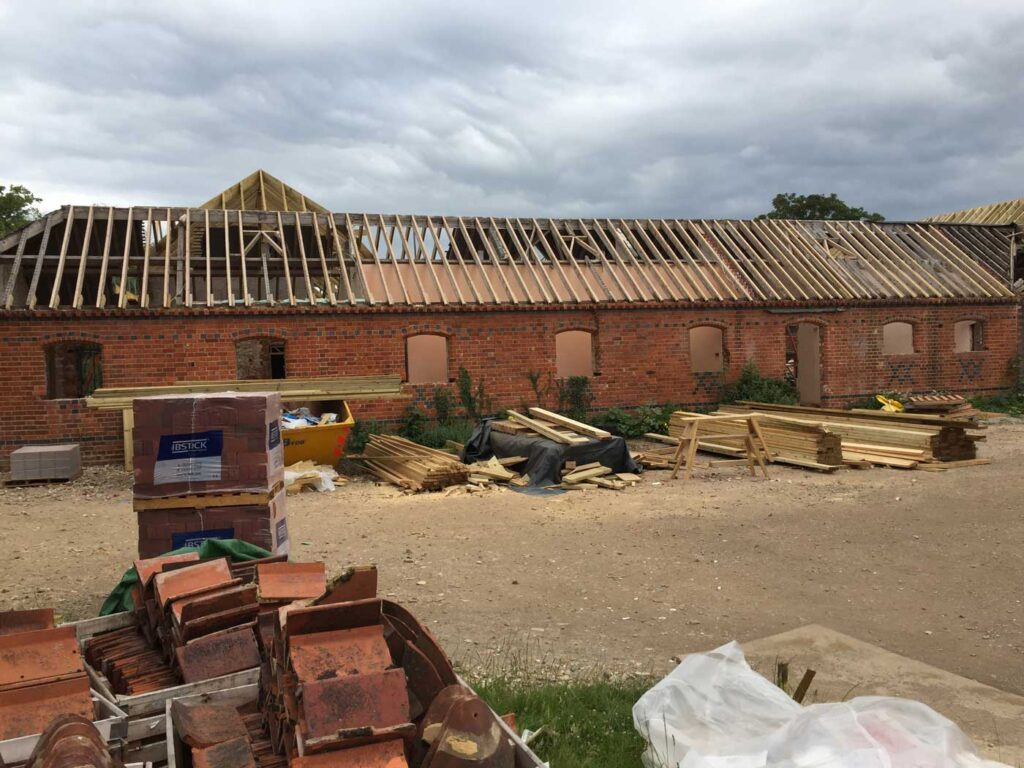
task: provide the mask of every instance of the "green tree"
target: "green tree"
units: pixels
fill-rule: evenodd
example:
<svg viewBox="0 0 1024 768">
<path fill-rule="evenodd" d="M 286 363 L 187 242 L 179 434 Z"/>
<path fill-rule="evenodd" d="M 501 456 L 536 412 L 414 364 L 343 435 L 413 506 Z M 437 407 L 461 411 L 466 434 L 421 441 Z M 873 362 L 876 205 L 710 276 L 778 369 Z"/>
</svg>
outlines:
<svg viewBox="0 0 1024 768">
<path fill-rule="evenodd" d="M 757 219 L 837 220 L 857 220 L 864 219 L 876 222 L 884 221 L 884 216 L 878 213 L 868 212 L 865 208 L 849 206 L 834 193 L 827 195 L 814 194 L 808 195 L 798 195 L 794 193 L 779 193 L 772 199 L 773 211 L 757 216 Z"/>
<path fill-rule="evenodd" d="M 42 198 L 37 198 L 26 187 L 19 185 L 13 185 L 7 188 L 0 184 L 0 237 L 21 227 L 40 217 L 40 211 L 34 207 L 34 203 L 40 202 Z"/>
</svg>

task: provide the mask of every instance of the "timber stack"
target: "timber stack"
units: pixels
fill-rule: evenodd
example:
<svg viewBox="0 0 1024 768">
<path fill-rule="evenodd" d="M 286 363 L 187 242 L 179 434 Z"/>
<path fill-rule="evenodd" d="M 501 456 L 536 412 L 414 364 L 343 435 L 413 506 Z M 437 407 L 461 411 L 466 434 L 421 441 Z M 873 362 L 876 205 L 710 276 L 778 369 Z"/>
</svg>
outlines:
<svg viewBox="0 0 1024 768">
<path fill-rule="evenodd" d="M 840 436 L 824 424 L 760 413 L 758 422 L 769 455 L 773 461 L 824 471 L 833 471 L 843 465 L 843 453 Z M 730 422 L 709 420 L 702 424 L 699 447 L 702 451 L 736 457 L 746 456 L 744 449 L 733 441 L 715 442 L 715 434 L 731 434 L 736 432 L 736 425 Z M 702 415 L 683 411 L 676 411 L 671 415 L 669 423 L 669 436 L 678 439 L 684 437 L 688 419 Z M 736 411 L 722 410 L 713 415 L 726 415 Z"/>
<path fill-rule="evenodd" d="M 492 421 L 491 428 L 496 431 L 511 434 L 519 434 L 531 437 L 541 437 L 563 445 L 586 443 L 592 440 L 609 440 L 613 436 L 610 432 L 545 409 L 534 407 L 529 409 L 529 417 L 512 410 L 507 411 L 507 419 Z"/>
<path fill-rule="evenodd" d="M 449 453 L 424 446 L 397 436 L 371 434 L 362 455 L 347 457 L 360 461 L 371 473 L 384 480 L 413 491 L 437 491 L 452 485 L 466 484 L 469 478 L 470 468 Z"/>
<path fill-rule="evenodd" d="M 728 413 L 759 413 L 766 417 L 783 417 L 787 420 L 820 426 L 840 436 L 844 461 L 848 463 L 864 463 L 910 469 L 916 468 L 920 464 L 974 461 L 977 456 L 976 443 L 984 439 L 983 435 L 968 433 L 981 427 L 970 421 L 925 414 L 907 414 L 859 410 L 854 411 L 750 402 L 743 402 L 722 406 L 722 411 Z"/>
</svg>

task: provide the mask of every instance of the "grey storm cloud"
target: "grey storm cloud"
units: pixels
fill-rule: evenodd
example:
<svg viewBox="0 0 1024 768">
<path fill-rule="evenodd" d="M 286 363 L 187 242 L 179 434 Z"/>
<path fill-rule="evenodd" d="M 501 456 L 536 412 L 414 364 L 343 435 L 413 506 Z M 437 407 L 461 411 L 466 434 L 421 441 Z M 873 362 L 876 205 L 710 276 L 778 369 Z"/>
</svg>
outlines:
<svg viewBox="0 0 1024 768">
<path fill-rule="evenodd" d="M 830 192 L 892 218 L 909 218 L 1024 195 L 1024 4 L 1018 0 L 865 2 L 797 1 L 623 2 L 197 2 L 164 3 L 0 0 L 4 74 L 0 81 L 0 184 L 23 183 L 42 196 L 47 209 L 66 203 L 196 205 L 261 166 L 334 210 L 560 216 L 746 217 L 765 211 L 776 192 Z"/>
</svg>

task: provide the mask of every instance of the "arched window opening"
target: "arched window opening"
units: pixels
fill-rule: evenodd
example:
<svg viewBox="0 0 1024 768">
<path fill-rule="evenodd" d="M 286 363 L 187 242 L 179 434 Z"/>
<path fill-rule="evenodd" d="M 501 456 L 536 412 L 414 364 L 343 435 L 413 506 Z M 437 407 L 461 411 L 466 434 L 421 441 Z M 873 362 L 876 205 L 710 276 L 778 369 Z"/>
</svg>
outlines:
<svg viewBox="0 0 1024 768">
<path fill-rule="evenodd" d="M 591 377 L 594 373 L 593 334 L 587 331 L 575 330 L 561 332 L 555 335 L 556 358 L 556 377 L 561 378 L 567 378 L 575 376 Z"/>
<path fill-rule="evenodd" d="M 914 354 L 914 327 L 911 323 L 903 322 L 890 322 L 883 327 L 883 355 L 905 355 Z"/>
<path fill-rule="evenodd" d="M 410 384 L 422 384 L 445 383 L 449 382 L 448 363 L 448 341 L 445 336 L 433 334 L 419 334 L 406 338 L 406 381 Z"/>
</svg>

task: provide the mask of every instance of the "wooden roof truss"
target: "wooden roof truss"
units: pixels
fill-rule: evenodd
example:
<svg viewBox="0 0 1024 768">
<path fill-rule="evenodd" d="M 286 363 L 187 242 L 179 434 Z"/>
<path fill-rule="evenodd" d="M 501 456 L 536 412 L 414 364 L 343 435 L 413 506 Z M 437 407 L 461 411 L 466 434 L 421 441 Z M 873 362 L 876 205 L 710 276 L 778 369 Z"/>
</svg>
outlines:
<svg viewBox="0 0 1024 768">
<path fill-rule="evenodd" d="M 1007 296 L 1013 229 L 928 223 L 882 224 L 863 222 L 741 220 L 555 219 L 354 214 L 304 210 L 67 206 L 0 240 L 0 307 L 56 309 L 291 306 L 500 305 L 779 302 L 993 298 Z"/>
</svg>

